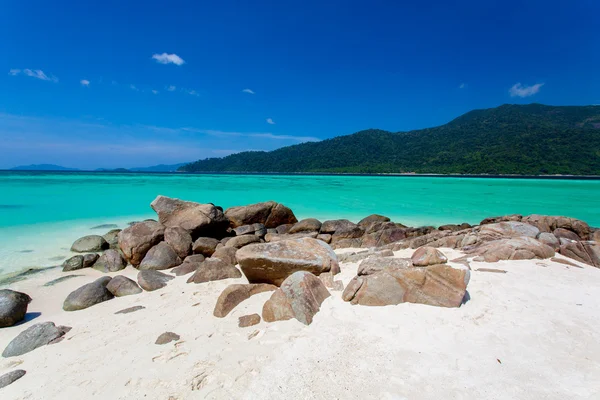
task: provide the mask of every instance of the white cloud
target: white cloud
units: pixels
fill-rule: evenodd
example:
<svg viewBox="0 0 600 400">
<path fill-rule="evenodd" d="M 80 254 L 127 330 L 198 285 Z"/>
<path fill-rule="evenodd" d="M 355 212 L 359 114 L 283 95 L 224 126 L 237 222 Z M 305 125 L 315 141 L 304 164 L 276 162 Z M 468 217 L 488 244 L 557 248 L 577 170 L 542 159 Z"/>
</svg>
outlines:
<svg viewBox="0 0 600 400">
<path fill-rule="evenodd" d="M 524 86 L 520 83 L 517 83 L 511 87 L 509 91 L 511 97 L 522 97 L 520 98 L 528 97 L 534 95 L 539 92 L 540 88 L 545 84 L 543 83 L 538 83 L 531 86 Z"/>
<path fill-rule="evenodd" d="M 184 92 L 190 95 L 195 96 L 199 96 L 199 94 L 196 90 L 190 89 L 182 89 Z"/>
<path fill-rule="evenodd" d="M 464 83 L 462 83 L 459 85 L 459 89 L 464 89 L 467 85 Z"/>
<path fill-rule="evenodd" d="M 280 135 L 276 135 L 271 133 L 253 132 L 247 132 L 225 131 L 216 130 L 198 129 L 190 127 L 181 128 L 181 130 L 189 132 L 204 134 L 212 136 L 221 137 L 248 137 L 268 139 L 277 140 L 286 140 L 300 142 L 307 142 L 320 141 L 320 139 L 315 137 L 307 136 Z"/>
<path fill-rule="evenodd" d="M 166 89 L 167 91 L 172 92 L 176 90 L 176 86 L 170 85 L 171 86 L 167 86 Z"/>
<path fill-rule="evenodd" d="M 85 79 L 82 79 L 80 82 L 81 85 L 84 86 L 88 87 L 90 85 L 90 81 Z"/>
<path fill-rule="evenodd" d="M 266 121 L 268 124 L 275 125 L 275 123 L 272 118 L 267 118 Z"/>
<path fill-rule="evenodd" d="M 13 69 L 9 70 L 9 75 L 14 76 L 15 76 L 21 73 L 21 70 L 19 69 Z"/>
<path fill-rule="evenodd" d="M 152 90 L 152 93 L 156 95 L 157 94 L 159 93 L 158 90 Z"/>
<path fill-rule="evenodd" d="M 184 64 L 185 62 L 183 59 L 176 54 L 171 54 L 163 53 L 161 54 L 155 54 L 151 57 L 156 61 L 161 64 L 169 64 L 171 63 L 180 66 Z"/>
<path fill-rule="evenodd" d="M 139 91 L 139 90 L 135 85 L 131 84 L 130 83 L 129 88 L 135 91 Z"/>
<path fill-rule="evenodd" d="M 247 88 L 245 89 L 243 89 L 242 92 L 245 93 L 250 94 L 254 94 L 256 93 L 252 90 Z"/>
<path fill-rule="evenodd" d="M 22 73 L 27 76 L 35 78 L 46 81 L 57 82 L 58 82 L 58 78 L 52 75 L 53 76 L 48 76 L 41 70 L 36 70 L 26 69 L 22 70 L 18 69 L 12 69 L 8 71 L 10 75 L 14 76 L 18 75 Z"/>
</svg>

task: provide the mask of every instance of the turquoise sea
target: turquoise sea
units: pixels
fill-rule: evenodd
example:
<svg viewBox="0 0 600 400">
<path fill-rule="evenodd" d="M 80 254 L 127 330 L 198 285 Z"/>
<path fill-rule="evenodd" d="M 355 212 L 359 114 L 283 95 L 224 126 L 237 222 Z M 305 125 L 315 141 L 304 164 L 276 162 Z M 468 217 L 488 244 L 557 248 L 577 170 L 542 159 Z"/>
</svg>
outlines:
<svg viewBox="0 0 600 400">
<path fill-rule="evenodd" d="M 71 243 L 79 236 L 95 233 L 103 234 L 107 229 L 90 229 L 97 225 L 115 224 L 122 228 L 127 222 L 156 216 L 148 205 L 159 194 L 199 202 L 211 202 L 225 208 L 270 200 L 278 201 L 292 208 L 298 218 L 315 217 L 321 219 L 345 218 L 356 221 L 372 213 L 387 215 L 395 221 L 414 226 L 467 222 L 476 224 L 485 217 L 515 213 L 564 215 L 582 219 L 594 226 L 600 226 L 600 180 L 566 180 L 427 177 L 367 176 L 265 175 L 210 175 L 20 172 L 0 172 L 0 275 L 25 268 L 60 264 L 62 258 L 66 257 Z"/>
</svg>

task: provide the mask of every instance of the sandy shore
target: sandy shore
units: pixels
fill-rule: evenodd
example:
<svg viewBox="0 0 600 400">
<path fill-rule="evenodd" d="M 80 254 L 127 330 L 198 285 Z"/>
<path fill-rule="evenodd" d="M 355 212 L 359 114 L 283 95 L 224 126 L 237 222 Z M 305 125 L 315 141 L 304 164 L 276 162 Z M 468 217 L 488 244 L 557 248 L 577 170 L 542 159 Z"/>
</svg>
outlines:
<svg viewBox="0 0 600 400">
<path fill-rule="evenodd" d="M 0 375 L 16 368 L 27 370 L 26 376 L 0 391 L 0 399 L 188 399 L 192 398 L 303 399 L 596 399 L 600 398 L 600 270 L 584 265 L 576 268 L 546 260 L 503 261 L 493 264 L 471 262 L 473 270 L 468 288 L 471 300 L 456 310 L 413 304 L 382 307 L 353 306 L 341 300 L 341 292 L 332 292 L 309 327 L 295 320 L 238 328 L 237 317 L 260 311 L 270 292 L 257 295 L 241 304 L 223 320 L 211 315 L 218 295 L 228 285 L 245 279 L 219 281 L 196 285 L 186 283 L 186 277 L 177 277 L 163 290 L 115 299 L 81 311 L 67 313 L 60 308 L 67 293 L 103 274 L 91 269 L 74 272 L 80 276 L 45 288 L 43 284 L 65 274 L 56 269 L 10 286 L 32 296 L 29 312 L 41 314 L 15 327 L 0 329 L 0 351 L 20 332 L 35 323 L 49 321 L 73 327 L 62 342 L 37 349 L 20 357 L 0 358 Z M 153 343 L 165 331 L 176 332 L 182 339 L 162 346 Z M 344 285 L 356 274 L 357 263 L 341 264 Z M 135 313 L 115 315 L 116 311 L 136 305 L 147 307 Z M 137 271 L 130 267 L 119 273 L 135 279 Z M 457 250 L 441 249 L 451 259 L 462 255 Z M 503 269 L 508 273 L 481 272 L 479 268 Z M 394 253 L 399 257 L 411 256 L 412 249 Z"/>
</svg>

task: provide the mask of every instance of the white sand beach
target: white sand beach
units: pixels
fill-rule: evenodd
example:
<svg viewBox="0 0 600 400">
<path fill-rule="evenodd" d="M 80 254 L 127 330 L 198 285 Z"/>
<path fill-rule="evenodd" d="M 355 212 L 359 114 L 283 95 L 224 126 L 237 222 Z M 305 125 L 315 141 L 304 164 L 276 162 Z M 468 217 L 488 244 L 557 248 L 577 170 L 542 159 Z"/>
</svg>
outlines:
<svg viewBox="0 0 600 400">
<path fill-rule="evenodd" d="M 71 273 L 80 276 L 46 288 L 42 284 L 66 274 L 57 269 L 11 285 L 11 289 L 27 292 L 33 299 L 27 312 L 42 314 L 16 326 L 0 329 L 0 348 L 4 349 L 15 336 L 36 322 L 50 321 L 73 328 L 60 343 L 44 346 L 21 356 L 0 359 L 0 375 L 17 368 L 27 370 L 27 375 L 0 391 L 1 399 L 192 399 L 196 398 L 297 399 L 600 399 L 600 270 L 586 265 L 577 268 L 547 260 L 531 260 L 490 263 L 471 262 L 470 300 L 458 309 L 406 303 L 394 306 L 368 307 L 343 302 L 339 291 L 332 291 L 309 327 L 295 320 L 260 324 L 247 328 L 238 328 L 238 316 L 259 312 L 271 293 L 261 293 L 240 304 L 225 319 L 212 316 L 217 297 L 228 284 L 246 282 L 245 278 L 187 285 L 185 277 L 176 277 L 164 289 L 114 299 L 81 311 L 64 312 L 61 305 L 68 293 L 103 274 L 89 268 Z M 345 285 L 355 275 L 358 263 L 344 263 L 340 277 Z M 157 337 L 165 331 L 176 332 L 181 340 L 163 345 L 154 344 Z M 146 307 L 138 312 L 114 315 L 117 311 L 137 305 Z M 118 273 L 135 279 L 137 271 L 130 266 Z M 463 255 L 457 250 L 441 249 L 451 259 Z M 409 257 L 414 250 L 395 251 L 395 257 Z M 479 268 L 502 269 L 507 273 L 481 272 Z"/>
</svg>

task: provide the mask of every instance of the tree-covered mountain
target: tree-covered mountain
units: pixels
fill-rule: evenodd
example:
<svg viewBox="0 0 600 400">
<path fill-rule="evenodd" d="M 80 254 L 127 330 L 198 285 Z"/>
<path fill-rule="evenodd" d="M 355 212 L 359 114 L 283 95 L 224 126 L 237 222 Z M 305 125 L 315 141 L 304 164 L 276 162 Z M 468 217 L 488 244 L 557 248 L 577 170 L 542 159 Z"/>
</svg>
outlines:
<svg viewBox="0 0 600 400">
<path fill-rule="evenodd" d="M 306 143 L 285 147 L 269 152 L 243 152 L 225 157 L 202 160 L 181 167 L 179 171 L 194 172 L 290 172 L 377 173 L 496 174 L 555 174 L 600 175 L 600 106 L 549 106 L 538 104 L 524 105 L 503 105 L 496 108 L 471 111 L 442 126 L 427 129 L 396 133 L 372 129 L 317 142 Z"/>
</svg>

